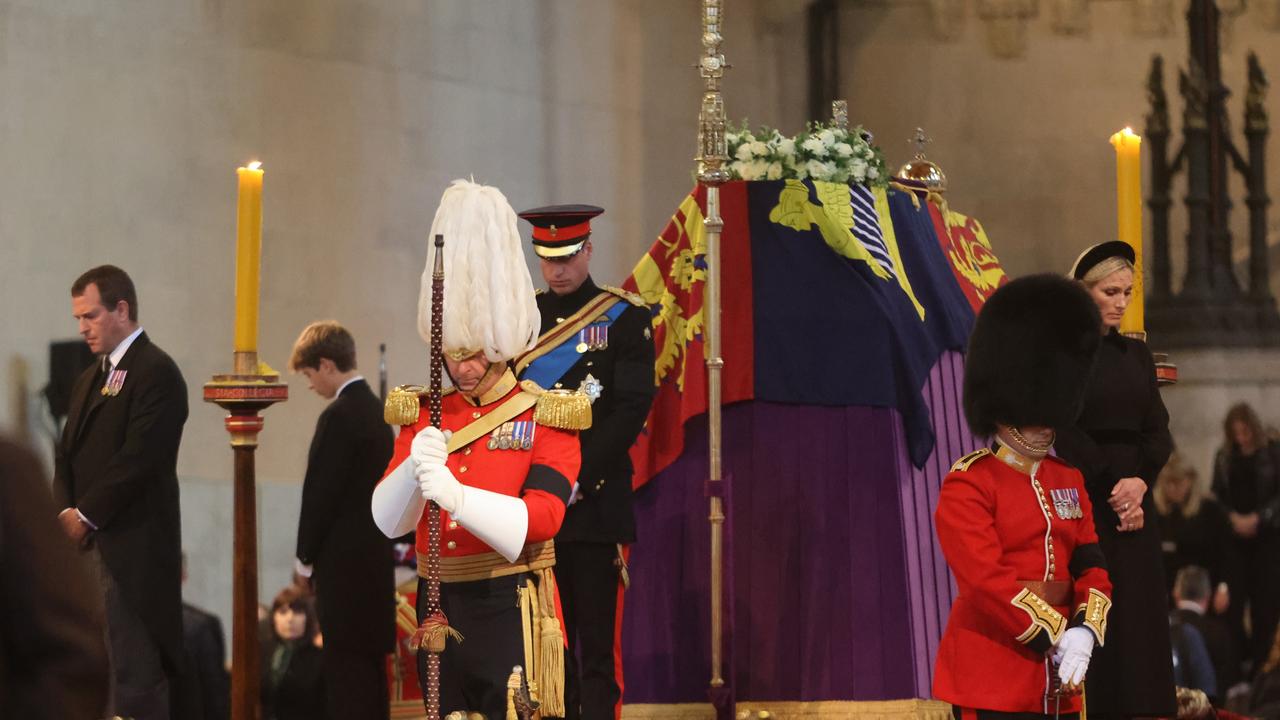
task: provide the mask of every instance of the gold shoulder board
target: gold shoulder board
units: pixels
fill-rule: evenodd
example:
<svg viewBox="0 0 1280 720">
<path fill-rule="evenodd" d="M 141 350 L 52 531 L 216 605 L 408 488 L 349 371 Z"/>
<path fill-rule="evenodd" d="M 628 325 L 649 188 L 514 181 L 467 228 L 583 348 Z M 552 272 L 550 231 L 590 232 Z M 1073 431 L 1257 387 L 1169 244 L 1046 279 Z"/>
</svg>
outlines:
<svg viewBox="0 0 1280 720">
<path fill-rule="evenodd" d="M 642 296 L 636 293 L 630 292 L 618 287 L 613 286 L 603 285 L 602 289 L 626 300 L 633 305 L 641 307 L 647 307 L 647 304 Z"/>
<path fill-rule="evenodd" d="M 966 455 L 957 460 L 952 466 L 950 472 L 966 471 L 976 462 L 980 459 L 993 453 L 987 448 L 982 448 Z"/>
<path fill-rule="evenodd" d="M 590 399 L 585 393 L 560 389 L 554 390 L 547 390 L 528 380 L 523 380 L 520 385 L 523 391 L 536 397 L 534 421 L 539 424 L 559 429 L 580 431 L 590 428 L 592 420 Z"/>
</svg>

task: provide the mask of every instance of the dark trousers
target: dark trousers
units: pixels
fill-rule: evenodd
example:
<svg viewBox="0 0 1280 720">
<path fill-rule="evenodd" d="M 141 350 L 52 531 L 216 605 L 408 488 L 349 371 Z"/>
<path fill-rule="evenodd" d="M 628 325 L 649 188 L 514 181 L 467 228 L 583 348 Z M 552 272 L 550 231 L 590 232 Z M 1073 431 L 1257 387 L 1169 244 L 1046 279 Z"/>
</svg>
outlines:
<svg viewBox="0 0 1280 720">
<path fill-rule="evenodd" d="M 322 654 L 322 669 L 325 682 L 327 709 L 329 718 L 348 720 L 389 720 L 389 692 L 386 674 L 386 655 L 379 653 L 357 652 L 326 646 Z"/>
<path fill-rule="evenodd" d="M 139 617 L 122 599 L 119 589 L 96 549 L 91 547 L 87 552 L 89 565 L 104 596 L 107 622 L 107 642 L 111 681 L 108 716 L 117 715 L 138 720 L 170 720 L 171 682 L 163 663 L 160 649 Z"/>
<path fill-rule="evenodd" d="M 619 639 L 622 598 L 617 545 L 610 543 L 556 542 L 556 574 L 569 645 L 566 661 L 565 699 L 567 720 L 610 720 L 619 716 L 622 691 L 622 674 Z"/>
<path fill-rule="evenodd" d="M 461 633 L 464 639 L 462 643 L 449 639 L 441 657 L 440 708 L 442 716 L 455 711 L 481 713 L 491 720 L 506 720 L 506 684 L 514 666 L 524 666 L 523 631 L 517 589 L 525 584 L 527 574 L 518 574 L 487 580 L 441 584 L 441 604 L 451 627 Z M 418 672 L 425 700 L 427 692 L 426 651 L 418 654 Z M 419 578 L 417 608 L 419 620 L 423 619 L 427 596 L 426 582 Z"/>
<path fill-rule="evenodd" d="M 1280 539 L 1267 536 L 1262 538 L 1248 539 L 1233 538 L 1230 586 L 1231 597 L 1226 619 L 1241 646 L 1245 648 L 1245 656 L 1252 660 L 1252 673 L 1256 675 L 1267 660 L 1274 641 L 1277 624 L 1280 620 Z M 1250 633 L 1245 633 L 1245 611 L 1248 606 Z"/>
</svg>

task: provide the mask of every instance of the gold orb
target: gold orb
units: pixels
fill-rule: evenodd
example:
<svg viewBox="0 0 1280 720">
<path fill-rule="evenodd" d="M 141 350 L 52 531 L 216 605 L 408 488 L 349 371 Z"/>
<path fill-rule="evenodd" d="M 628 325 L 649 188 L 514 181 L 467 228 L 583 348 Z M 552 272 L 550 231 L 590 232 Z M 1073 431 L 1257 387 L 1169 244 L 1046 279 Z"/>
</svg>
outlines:
<svg viewBox="0 0 1280 720">
<path fill-rule="evenodd" d="M 946 191 L 947 187 L 946 177 L 941 168 L 931 161 L 925 158 L 923 154 L 919 154 L 912 160 L 902 166 L 895 175 L 900 179 L 909 180 L 924 184 L 931 191 L 941 193 Z"/>
</svg>

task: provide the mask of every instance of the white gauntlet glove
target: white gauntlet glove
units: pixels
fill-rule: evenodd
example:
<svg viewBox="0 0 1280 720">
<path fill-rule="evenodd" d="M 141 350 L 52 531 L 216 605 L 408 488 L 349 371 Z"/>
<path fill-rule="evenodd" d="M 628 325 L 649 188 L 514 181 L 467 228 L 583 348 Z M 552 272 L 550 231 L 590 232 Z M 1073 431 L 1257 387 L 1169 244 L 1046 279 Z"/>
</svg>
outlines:
<svg viewBox="0 0 1280 720">
<path fill-rule="evenodd" d="M 1066 630 L 1053 651 L 1052 659 L 1058 666 L 1059 680 L 1069 688 L 1077 688 L 1082 684 L 1086 674 L 1095 642 L 1094 634 L 1088 628 L 1076 626 Z"/>
<path fill-rule="evenodd" d="M 417 479 L 420 491 L 425 500 L 436 502 L 439 506 L 451 515 L 457 515 L 462 509 L 464 498 L 463 486 L 454 476 L 447 466 L 435 463 L 419 466 L 417 473 Z"/>
<path fill-rule="evenodd" d="M 417 433 L 412 442 L 410 456 L 414 463 L 414 470 L 420 473 L 423 466 L 431 464 L 444 465 L 448 456 L 447 443 L 452 434 L 449 430 L 442 432 L 434 426 L 427 426 Z"/>
</svg>

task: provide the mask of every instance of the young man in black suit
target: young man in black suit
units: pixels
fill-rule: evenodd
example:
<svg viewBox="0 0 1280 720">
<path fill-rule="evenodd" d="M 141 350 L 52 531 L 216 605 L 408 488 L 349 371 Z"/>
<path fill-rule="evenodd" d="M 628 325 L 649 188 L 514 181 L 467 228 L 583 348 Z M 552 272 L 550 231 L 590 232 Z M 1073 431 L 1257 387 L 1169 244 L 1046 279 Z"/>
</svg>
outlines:
<svg viewBox="0 0 1280 720">
<path fill-rule="evenodd" d="M 311 390 L 332 402 L 319 417 L 308 458 L 299 523 L 297 550 L 298 573 L 314 582 L 324 643 L 323 664 L 330 717 L 358 720 L 388 718 L 389 709 L 385 656 L 393 650 L 395 639 L 393 557 L 390 543 L 375 525 L 369 509 L 372 493 L 393 454 L 393 435 L 383 419 L 382 404 L 356 369 L 355 344 L 350 332 L 334 321 L 309 324 L 295 344 L 289 367 L 307 378 Z"/>
<path fill-rule="evenodd" d="M 73 391 L 71 409 L 56 451 L 54 493 L 62 510 L 58 517 L 66 534 L 79 544 L 95 572 L 105 602 L 112 677 L 111 711 L 107 713 L 143 720 L 168 720 L 179 669 L 183 667 L 179 493 L 175 464 L 188 408 L 185 380 L 173 360 L 152 342 L 138 324 L 138 303 L 134 285 L 124 270 L 108 265 L 87 270 L 71 287 L 72 309 L 82 336 L 100 359 L 80 376 Z"/>
</svg>

